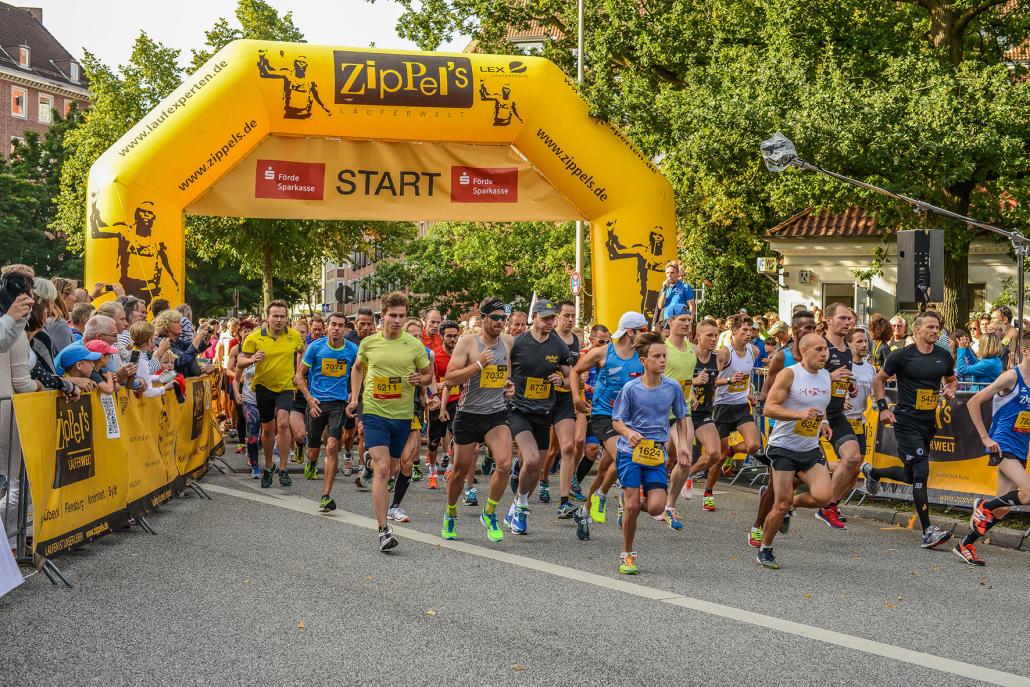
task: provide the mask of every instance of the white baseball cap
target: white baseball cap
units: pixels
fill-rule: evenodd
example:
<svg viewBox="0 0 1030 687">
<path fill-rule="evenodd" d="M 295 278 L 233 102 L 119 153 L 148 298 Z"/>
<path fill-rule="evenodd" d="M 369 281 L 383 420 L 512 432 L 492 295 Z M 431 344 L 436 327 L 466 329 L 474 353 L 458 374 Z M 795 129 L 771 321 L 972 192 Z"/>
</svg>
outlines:
<svg viewBox="0 0 1030 687">
<path fill-rule="evenodd" d="M 648 326 L 648 321 L 641 313 L 633 311 L 627 311 L 620 318 L 617 331 L 612 336 L 613 339 L 618 339 L 625 335 L 626 331 L 630 329 L 646 329 Z"/>
</svg>

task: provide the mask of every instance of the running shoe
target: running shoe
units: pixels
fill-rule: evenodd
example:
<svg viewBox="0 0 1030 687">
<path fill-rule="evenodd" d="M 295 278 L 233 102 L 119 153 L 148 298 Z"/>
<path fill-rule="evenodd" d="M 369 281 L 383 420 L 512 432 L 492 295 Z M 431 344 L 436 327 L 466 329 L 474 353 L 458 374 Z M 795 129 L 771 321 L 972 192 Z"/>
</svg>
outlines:
<svg viewBox="0 0 1030 687">
<path fill-rule="evenodd" d="M 815 512 L 815 517 L 826 524 L 829 528 L 841 530 L 846 528 L 845 524 L 839 520 L 834 507 L 830 506 L 831 507 L 817 509 Z"/>
<path fill-rule="evenodd" d="M 476 491 L 474 487 L 470 487 L 465 489 L 463 495 L 463 505 L 468 506 L 478 506 L 478 499 Z"/>
<path fill-rule="evenodd" d="M 521 469 L 521 463 L 520 458 L 516 457 L 513 461 L 510 479 L 510 485 L 513 494 L 518 495 L 518 490 L 519 476 Z"/>
<path fill-rule="evenodd" d="M 393 493 L 396 482 L 396 478 L 394 477 L 390 477 L 388 481 L 388 492 L 389 492 Z"/>
<path fill-rule="evenodd" d="M 291 449 L 289 457 L 290 461 L 300 464 L 304 461 L 303 456 L 296 451 Z"/>
<path fill-rule="evenodd" d="M 557 510 L 557 517 L 560 519 L 571 519 L 581 508 L 571 501 L 566 501 L 559 506 Z"/>
<path fill-rule="evenodd" d="M 624 574 L 633 575 L 637 573 L 636 557 L 637 555 L 635 551 L 630 553 L 622 553 L 620 557 L 620 563 L 618 569 L 619 573 Z"/>
<path fill-rule="evenodd" d="M 432 472 L 427 479 L 427 488 L 435 490 L 439 488 L 438 474 Z"/>
<path fill-rule="evenodd" d="M 578 508 L 573 514 L 573 519 L 575 520 L 577 527 L 577 536 L 579 540 L 586 541 L 590 539 L 589 523 L 590 519 L 589 517 L 582 508 Z"/>
<path fill-rule="evenodd" d="M 260 479 L 262 475 L 262 469 L 257 465 L 251 465 L 251 475 L 252 479 Z"/>
<path fill-rule="evenodd" d="M 716 508 L 714 500 L 714 496 L 710 494 L 704 494 L 702 501 L 702 507 L 703 511 L 712 512 L 716 511 Z"/>
<path fill-rule="evenodd" d="M 681 490 L 681 496 L 684 498 L 689 500 L 693 498 L 693 480 L 688 478 L 685 482 L 683 487 Z"/>
<path fill-rule="evenodd" d="M 861 472 L 864 478 L 864 488 L 867 494 L 871 496 L 875 496 L 879 492 L 880 486 L 879 480 L 872 476 L 871 472 L 874 467 L 869 463 L 863 463 L 861 467 Z"/>
<path fill-rule="evenodd" d="M 391 528 L 386 525 L 379 530 L 379 543 L 381 552 L 385 552 L 397 546 L 399 542 L 393 534 Z"/>
<path fill-rule="evenodd" d="M 621 529 L 623 524 L 624 506 L 624 496 L 620 492 L 618 499 L 617 522 L 618 528 Z"/>
<path fill-rule="evenodd" d="M 261 473 L 261 479 L 260 484 L 261 488 L 269 488 L 272 486 L 273 478 L 273 471 L 270 469 L 264 469 Z"/>
<path fill-rule="evenodd" d="M 604 524 L 606 521 L 606 514 L 605 510 L 606 502 L 606 496 L 596 493 L 591 496 L 589 513 L 592 520 L 599 524 Z"/>
<path fill-rule="evenodd" d="M 480 520 L 486 529 L 488 538 L 492 541 L 497 542 L 503 541 L 504 536 L 502 529 L 498 526 L 496 512 L 490 513 L 483 511 L 480 516 Z"/>
<path fill-rule="evenodd" d="M 953 552 L 960 557 L 969 565 L 978 566 L 986 566 L 985 560 L 978 556 L 974 544 L 966 545 L 960 542 L 953 548 Z"/>
<path fill-rule="evenodd" d="M 412 473 L 410 477 L 411 481 L 419 481 L 423 479 L 424 475 L 422 471 L 420 463 L 416 462 L 412 467 Z"/>
<path fill-rule="evenodd" d="M 732 478 L 735 474 L 735 470 L 733 457 L 729 456 L 724 462 L 722 466 L 722 474 L 728 479 Z"/>
<path fill-rule="evenodd" d="M 996 521 L 996 519 L 992 511 L 984 507 L 985 499 L 981 498 L 977 498 L 974 502 L 974 506 L 970 520 L 970 527 L 976 531 L 979 535 L 983 536 Z"/>
<path fill-rule="evenodd" d="M 318 477 L 317 460 L 316 462 L 306 461 L 304 469 L 304 475 L 306 479 L 311 480 L 316 480 Z"/>
<path fill-rule="evenodd" d="M 456 517 L 449 514 L 445 513 L 443 523 L 443 527 L 441 533 L 441 537 L 446 540 L 457 540 L 456 529 Z"/>
<path fill-rule="evenodd" d="M 549 474 L 554 475 L 558 473 L 560 469 L 561 459 L 560 454 L 552 464 L 550 470 Z"/>
<path fill-rule="evenodd" d="M 495 461 L 489 453 L 487 453 L 483 460 L 481 468 L 483 475 L 489 476 L 494 472 L 496 465 Z"/>
<path fill-rule="evenodd" d="M 759 548 L 763 542 L 764 536 L 764 528 L 760 527 L 752 527 L 749 534 L 748 542 L 751 547 Z"/>
<path fill-rule="evenodd" d="M 341 474 L 346 477 L 353 475 L 353 467 L 351 459 L 344 459 L 341 470 Z"/>
<path fill-rule="evenodd" d="M 579 480 L 573 475 L 570 495 L 573 500 L 580 502 L 585 502 L 586 498 L 582 492 Z"/>
<path fill-rule="evenodd" d="M 336 505 L 334 500 L 329 496 L 323 496 L 320 501 L 319 506 L 319 512 L 323 513 L 332 511 L 336 509 Z"/>
<path fill-rule="evenodd" d="M 776 561 L 771 548 L 760 548 L 756 559 L 759 564 L 766 568 L 773 569 L 779 569 L 780 565 Z"/>
<path fill-rule="evenodd" d="M 246 452 L 246 445 L 244 444 L 240 444 L 235 451 L 236 454 L 242 454 Z"/>
<path fill-rule="evenodd" d="M 394 506 L 389 509 L 387 518 L 396 522 L 406 523 L 410 522 L 410 518 L 400 506 Z"/>
<path fill-rule="evenodd" d="M 514 510 L 509 510 L 505 517 L 505 521 L 512 533 L 522 535 L 526 534 L 527 530 L 527 517 L 528 509 L 522 506 L 516 506 Z"/>
<path fill-rule="evenodd" d="M 281 470 L 279 476 L 280 487 L 288 487 L 292 485 L 292 480 L 289 473 L 288 469 L 286 470 Z"/>
<path fill-rule="evenodd" d="M 550 499 L 549 488 L 549 482 L 545 481 L 541 481 L 539 484 L 538 498 L 541 503 L 549 503 Z"/>
<path fill-rule="evenodd" d="M 682 530 L 684 526 L 682 522 L 678 517 L 678 515 L 674 509 L 666 508 L 662 514 L 662 518 L 671 529 L 676 530 Z"/>
<path fill-rule="evenodd" d="M 951 537 L 951 533 L 943 530 L 934 525 L 930 525 L 924 532 L 922 538 L 921 547 L 925 549 L 934 548 L 947 541 Z"/>
<path fill-rule="evenodd" d="M 795 512 L 795 511 L 792 507 L 784 517 L 779 528 L 779 533 L 785 535 L 789 532 L 791 519 Z"/>
</svg>

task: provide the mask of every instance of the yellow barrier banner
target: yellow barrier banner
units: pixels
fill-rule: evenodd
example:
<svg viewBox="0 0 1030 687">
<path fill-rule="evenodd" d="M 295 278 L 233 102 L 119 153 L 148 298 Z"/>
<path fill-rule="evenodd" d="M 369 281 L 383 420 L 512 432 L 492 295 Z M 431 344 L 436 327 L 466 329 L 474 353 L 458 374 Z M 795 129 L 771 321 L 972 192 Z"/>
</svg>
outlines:
<svg viewBox="0 0 1030 687">
<path fill-rule="evenodd" d="M 47 558 L 82 545 L 127 525 L 130 513 L 145 514 L 180 490 L 188 479 L 199 479 L 206 471 L 208 457 L 221 439 L 211 414 L 211 387 L 209 378 L 188 379 L 186 398 L 181 405 L 173 394 L 144 399 L 122 388 L 113 395 L 93 393 L 71 400 L 53 391 L 16 395 L 13 402 L 33 503 L 34 550 Z"/>
</svg>

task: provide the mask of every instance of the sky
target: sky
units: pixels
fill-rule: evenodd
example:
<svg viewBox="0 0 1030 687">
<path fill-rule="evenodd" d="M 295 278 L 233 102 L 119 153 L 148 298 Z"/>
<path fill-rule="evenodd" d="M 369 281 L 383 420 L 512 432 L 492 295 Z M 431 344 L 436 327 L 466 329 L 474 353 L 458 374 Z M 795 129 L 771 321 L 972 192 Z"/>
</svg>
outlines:
<svg viewBox="0 0 1030 687">
<path fill-rule="evenodd" d="M 42 7 L 44 26 L 79 60 L 86 49 L 110 66 L 125 64 L 130 54 L 133 41 L 142 29 L 152 38 L 170 47 L 183 49 L 184 62 L 190 58 L 190 48 L 200 47 L 204 40 L 204 31 L 210 28 L 218 18 L 225 17 L 235 24 L 234 13 L 236 0 L 80 0 L 5 0 L 12 5 Z M 373 4 L 363 0 L 266 0 L 282 14 L 292 10 L 294 23 L 304 34 L 308 42 L 349 47 L 366 47 L 372 43 L 381 48 L 415 49 L 416 45 L 397 36 L 394 26 L 403 9 L 392 0 L 378 0 Z M 459 37 L 450 44 L 442 45 L 439 49 L 460 51 L 468 41 Z"/>
</svg>

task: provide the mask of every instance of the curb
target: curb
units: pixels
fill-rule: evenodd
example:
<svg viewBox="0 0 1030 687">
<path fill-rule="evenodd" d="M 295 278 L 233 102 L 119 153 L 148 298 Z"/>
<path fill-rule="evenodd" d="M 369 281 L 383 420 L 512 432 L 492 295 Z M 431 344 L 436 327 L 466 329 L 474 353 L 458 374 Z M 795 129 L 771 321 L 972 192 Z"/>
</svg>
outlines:
<svg viewBox="0 0 1030 687">
<path fill-rule="evenodd" d="M 898 511 L 884 507 L 840 503 L 848 516 L 855 516 L 891 525 L 907 527 L 910 519 L 914 516 L 914 512 Z M 1024 537 L 1022 531 L 1003 527 L 995 527 L 979 542 L 1015 550 L 1030 551 L 1030 537 Z M 932 523 L 946 531 L 950 531 L 955 538 L 964 538 L 970 530 L 968 517 L 960 519 L 937 515 L 931 517 Z M 756 494 L 756 490 L 735 486 L 731 488 Z"/>
</svg>

